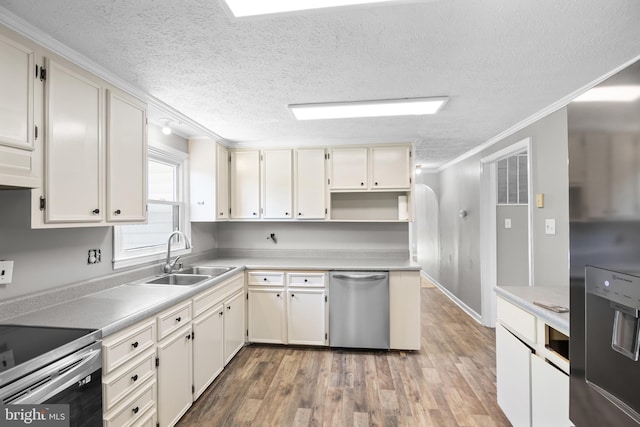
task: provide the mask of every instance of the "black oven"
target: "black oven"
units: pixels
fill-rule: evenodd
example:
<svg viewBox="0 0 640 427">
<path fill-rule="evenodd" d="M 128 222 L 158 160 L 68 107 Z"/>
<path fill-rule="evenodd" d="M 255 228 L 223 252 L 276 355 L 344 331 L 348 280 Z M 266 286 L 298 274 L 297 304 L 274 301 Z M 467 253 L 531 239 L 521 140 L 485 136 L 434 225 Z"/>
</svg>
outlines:
<svg viewBox="0 0 640 427">
<path fill-rule="evenodd" d="M 16 325 L 0 325 L 0 405 L 68 404 L 68 425 L 75 427 L 97 427 L 102 425 L 102 387 L 101 383 L 102 365 L 100 331 L 69 328 L 36 327 Z"/>
</svg>

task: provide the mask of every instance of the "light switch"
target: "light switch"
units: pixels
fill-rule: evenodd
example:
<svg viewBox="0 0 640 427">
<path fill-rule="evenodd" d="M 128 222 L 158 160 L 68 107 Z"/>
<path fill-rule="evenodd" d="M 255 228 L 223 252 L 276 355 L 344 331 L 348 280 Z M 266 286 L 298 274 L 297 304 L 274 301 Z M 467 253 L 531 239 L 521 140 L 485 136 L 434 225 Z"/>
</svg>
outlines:
<svg viewBox="0 0 640 427">
<path fill-rule="evenodd" d="M 14 262 L 12 261 L 0 261 L 0 284 L 10 284 L 12 280 L 12 275 Z"/>
<path fill-rule="evenodd" d="M 504 221 L 504 228 L 506 229 L 510 229 L 512 225 L 511 224 L 511 220 L 510 218 L 506 218 Z"/>
<path fill-rule="evenodd" d="M 556 233 L 556 224 L 555 219 L 546 219 L 545 222 L 545 233 L 549 235 L 555 235 Z"/>
</svg>

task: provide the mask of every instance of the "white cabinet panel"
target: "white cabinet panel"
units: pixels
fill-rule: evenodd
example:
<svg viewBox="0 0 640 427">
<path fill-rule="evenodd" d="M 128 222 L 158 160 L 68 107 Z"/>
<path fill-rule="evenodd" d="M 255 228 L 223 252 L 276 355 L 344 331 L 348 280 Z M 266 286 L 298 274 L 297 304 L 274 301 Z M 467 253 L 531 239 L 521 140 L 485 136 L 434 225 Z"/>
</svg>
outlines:
<svg viewBox="0 0 640 427">
<path fill-rule="evenodd" d="M 367 189 L 368 179 L 368 149 L 366 148 L 343 148 L 330 150 L 331 170 L 331 189 L 339 190 L 344 189 L 355 190 L 363 190 Z"/>
<path fill-rule="evenodd" d="M 194 336 L 193 343 L 193 376 L 194 390 L 193 400 L 195 401 L 205 390 L 223 369 L 224 365 L 223 351 L 224 341 L 224 307 L 221 303 L 219 306 L 213 307 L 197 318 L 192 323 Z"/>
<path fill-rule="evenodd" d="M 231 153 L 230 177 L 231 183 L 231 218 L 236 219 L 258 219 L 260 216 L 260 156 L 259 151 L 235 151 Z"/>
<path fill-rule="evenodd" d="M 514 427 L 531 426 L 531 387 L 530 376 L 531 350 L 502 326 L 499 323 L 496 327 L 496 361 L 497 395 L 498 404 Z"/>
<path fill-rule="evenodd" d="M 34 96 L 34 80 L 35 54 L 33 50 L 14 41 L 0 34 L 0 145 L 12 146 L 17 148 L 32 149 L 34 140 L 34 112 L 33 108 Z"/>
<path fill-rule="evenodd" d="M 263 218 L 268 219 L 288 219 L 292 218 L 292 190 L 293 186 L 292 167 L 292 150 L 267 150 L 263 152 L 263 205 L 264 207 Z"/>
<path fill-rule="evenodd" d="M 239 292 L 233 296 L 224 303 L 224 362 L 225 366 L 243 346 L 245 342 L 245 296 L 244 292 Z"/>
<path fill-rule="evenodd" d="M 295 204 L 296 202 L 295 217 L 298 219 L 324 219 L 326 216 L 326 184 L 325 161 L 325 149 L 301 149 L 296 151 L 295 168 Z"/>
<path fill-rule="evenodd" d="M 227 220 L 229 217 L 229 166 L 230 160 L 228 151 L 225 147 L 218 144 L 217 147 L 217 155 L 216 162 L 217 166 L 216 171 L 216 182 L 215 184 L 217 216 L 217 220 Z"/>
<path fill-rule="evenodd" d="M 146 176 L 147 142 L 146 106 L 121 92 L 110 89 L 107 93 L 107 213 L 107 220 L 115 222 L 144 222 L 146 218 L 146 207 L 147 193 Z"/>
<path fill-rule="evenodd" d="M 173 426 L 188 409 L 192 403 L 192 355 L 191 326 L 189 323 L 160 342 L 157 347 L 159 362 L 157 375 L 158 387 L 158 421 L 161 427 Z"/>
<path fill-rule="evenodd" d="M 532 426 L 567 427 L 573 425 L 569 419 L 569 376 L 555 367 L 546 362 L 541 357 L 531 357 L 531 382 L 532 404 Z"/>
<path fill-rule="evenodd" d="M 288 309 L 287 324 L 288 328 L 287 332 L 289 344 L 316 345 L 325 345 L 326 324 L 325 319 L 326 312 L 325 289 L 296 289 L 290 288 L 287 292 Z"/>
<path fill-rule="evenodd" d="M 285 330 L 285 322 L 284 289 L 271 289 L 267 288 L 261 289 L 256 289 L 250 288 L 248 291 L 248 321 L 249 341 L 253 342 L 272 343 L 286 343 Z"/>
<path fill-rule="evenodd" d="M 46 222 L 100 222 L 103 218 L 103 207 L 100 195 L 102 187 L 101 138 L 102 91 L 100 83 L 53 61 L 49 61 L 46 90 L 46 106 L 47 128 L 45 148 L 45 174 Z"/>
<path fill-rule="evenodd" d="M 410 148 L 406 146 L 402 147 L 371 147 L 370 150 L 371 171 L 369 185 L 370 189 L 409 189 L 411 185 L 410 180 L 411 167 L 410 152 Z"/>
<path fill-rule="evenodd" d="M 421 321 L 420 314 L 421 296 L 420 271 L 390 271 L 389 277 L 390 319 L 390 347 L 393 349 L 416 350 L 420 350 L 421 344 Z"/>
</svg>

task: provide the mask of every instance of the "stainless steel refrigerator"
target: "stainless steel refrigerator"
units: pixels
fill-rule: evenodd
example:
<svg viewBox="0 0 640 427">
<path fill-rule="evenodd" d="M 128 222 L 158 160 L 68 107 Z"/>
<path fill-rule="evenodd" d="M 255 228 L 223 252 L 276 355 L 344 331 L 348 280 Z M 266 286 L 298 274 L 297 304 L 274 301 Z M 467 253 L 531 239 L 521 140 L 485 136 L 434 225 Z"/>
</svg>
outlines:
<svg viewBox="0 0 640 427">
<path fill-rule="evenodd" d="M 578 426 L 635 426 L 640 425 L 640 259 L 640 61 L 609 78 L 568 106 L 570 246 L 571 305 L 570 320 L 570 419 Z"/>
</svg>

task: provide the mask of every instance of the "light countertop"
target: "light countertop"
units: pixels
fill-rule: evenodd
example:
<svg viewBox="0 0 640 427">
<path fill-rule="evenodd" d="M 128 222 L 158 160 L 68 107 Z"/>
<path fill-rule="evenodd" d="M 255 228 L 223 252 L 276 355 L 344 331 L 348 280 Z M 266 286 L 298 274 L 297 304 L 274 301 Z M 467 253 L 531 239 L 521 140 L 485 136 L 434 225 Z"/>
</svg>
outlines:
<svg viewBox="0 0 640 427">
<path fill-rule="evenodd" d="M 7 319 L 1 323 L 9 324 L 38 325 L 100 329 L 104 337 L 136 323 L 220 283 L 246 269 L 255 270 L 265 269 L 292 270 L 389 270 L 419 270 L 420 266 L 407 259 L 355 258 L 277 258 L 218 258 L 196 262 L 195 265 L 225 266 L 236 267 L 232 270 L 195 286 L 142 285 L 147 280 L 139 280 L 132 283 L 127 283 L 25 314 Z"/>
<path fill-rule="evenodd" d="M 563 313 L 557 313 L 534 304 L 534 301 L 543 303 L 549 305 L 557 305 L 570 308 L 569 291 L 569 287 L 519 286 L 500 286 L 495 288 L 496 294 L 511 302 L 527 311 L 532 313 L 543 320 L 551 326 L 563 333 L 569 336 L 569 312 Z"/>
</svg>

